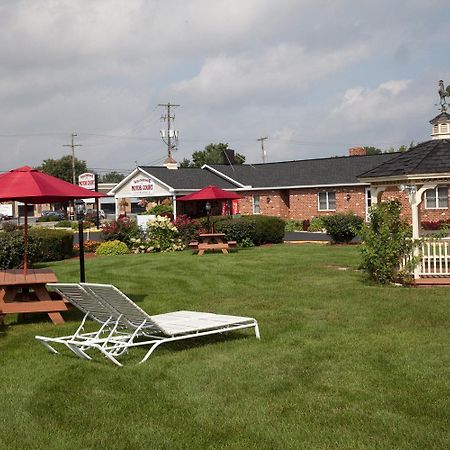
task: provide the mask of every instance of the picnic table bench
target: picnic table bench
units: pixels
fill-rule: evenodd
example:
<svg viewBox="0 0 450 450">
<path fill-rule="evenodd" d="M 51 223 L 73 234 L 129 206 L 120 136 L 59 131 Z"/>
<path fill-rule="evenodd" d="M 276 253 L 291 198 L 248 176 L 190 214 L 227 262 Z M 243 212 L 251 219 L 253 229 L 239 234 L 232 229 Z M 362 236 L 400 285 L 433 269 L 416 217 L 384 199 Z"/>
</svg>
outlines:
<svg viewBox="0 0 450 450">
<path fill-rule="evenodd" d="M 49 292 L 46 287 L 46 283 L 57 282 L 58 280 L 54 272 L 49 269 L 29 269 L 26 274 L 21 270 L 8 270 L 0 271 L 0 324 L 6 314 L 35 313 L 46 312 L 54 324 L 64 323 L 64 320 L 59 312 L 68 311 L 68 307 L 67 302 Z"/>
<path fill-rule="evenodd" d="M 199 235 L 202 242 L 196 241 L 192 241 L 189 245 L 192 249 L 198 250 L 198 255 L 204 255 L 205 251 L 209 251 L 220 250 L 224 254 L 228 254 L 229 247 L 234 247 L 237 245 L 237 241 L 232 241 L 224 242 L 223 239 L 225 235 L 224 233 L 204 233 Z"/>
</svg>

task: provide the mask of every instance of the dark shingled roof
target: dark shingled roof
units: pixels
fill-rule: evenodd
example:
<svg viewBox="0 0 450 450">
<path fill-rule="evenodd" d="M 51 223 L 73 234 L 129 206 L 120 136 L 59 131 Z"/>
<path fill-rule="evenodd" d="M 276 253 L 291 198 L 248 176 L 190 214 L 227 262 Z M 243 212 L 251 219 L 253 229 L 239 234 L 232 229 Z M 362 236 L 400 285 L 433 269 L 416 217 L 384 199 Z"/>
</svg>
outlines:
<svg viewBox="0 0 450 450">
<path fill-rule="evenodd" d="M 393 159 L 370 170 L 360 174 L 360 178 L 382 177 L 397 176 L 419 174 L 445 173 L 450 171 L 450 140 L 446 139 L 437 139 L 424 142 L 403 153 L 397 154 Z"/>
<path fill-rule="evenodd" d="M 290 186 L 307 186 L 347 184 L 359 183 L 358 175 L 394 158 L 399 154 L 396 153 L 365 156 L 338 157 L 302 160 L 250 165 L 246 164 L 231 167 L 227 165 L 212 165 L 213 168 L 244 185 L 250 185 L 255 188 Z"/>
<path fill-rule="evenodd" d="M 446 122 L 450 121 L 450 114 L 446 113 L 447 112 L 442 112 L 437 116 L 433 118 L 429 123 L 435 125 L 433 124 L 439 123 Z"/>
<path fill-rule="evenodd" d="M 231 183 L 209 171 L 198 168 L 183 168 L 175 170 L 170 170 L 163 166 L 141 166 L 139 167 L 151 175 L 152 175 L 173 188 L 178 190 L 183 189 L 201 189 L 209 185 L 214 185 L 223 189 L 236 189 L 236 185 Z"/>
</svg>

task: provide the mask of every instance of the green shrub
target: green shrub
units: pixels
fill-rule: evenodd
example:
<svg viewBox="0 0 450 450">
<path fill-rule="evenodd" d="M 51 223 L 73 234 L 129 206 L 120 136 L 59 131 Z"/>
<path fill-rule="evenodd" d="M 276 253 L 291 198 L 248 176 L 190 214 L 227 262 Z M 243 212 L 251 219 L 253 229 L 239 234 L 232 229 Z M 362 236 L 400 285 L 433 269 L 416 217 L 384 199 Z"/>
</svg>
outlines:
<svg viewBox="0 0 450 450">
<path fill-rule="evenodd" d="M 325 229 L 335 243 L 348 243 L 357 235 L 363 223 L 363 218 L 352 213 L 339 213 L 334 215 L 324 216 L 322 219 Z"/>
<path fill-rule="evenodd" d="M 20 230 L 23 230 L 24 226 L 23 225 L 19 225 L 13 222 L 3 222 L 1 226 L 1 229 L 2 227 L 3 231 L 8 232 Z"/>
<path fill-rule="evenodd" d="M 73 233 L 68 231 L 44 228 L 31 228 L 29 231 L 29 238 L 38 240 L 39 250 L 38 257 L 40 262 L 55 261 L 70 258 L 73 254 Z"/>
<path fill-rule="evenodd" d="M 240 245 L 245 242 L 247 245 L 250 241 L 255 245 L 259 245 L 267 243 L 279 243 L 283 241 L 285 230 L 285 221 L 277 217 L 254 215 L 256 216 L 245 216 L 238 218 L 223 218 L 215 221 L 215 227 L 216 231 L 225 233 L 227 240 L 236 240 Z"/>
<path fill-rule="evenodd" d="M 95 227 L 95 225 L 93 222 L 85 220 L 83 220 L 82 223 L 83 229 L 86 229 Z M 72 224 L 70 225 L 73 230 L 78 230 L 79 228 L 78 221 L 69 222 Z"/>
<path fill-rule="evenodd" d="M 147 213 L 148 214 L 155 215 L 172 214 L 173 212 L 173 207 L 170 205 L 163 204 L 159 204 L 151 208 Z"/>
<path fill-rule="evenodd" d="M 73 254 L 73 233 L 59 230 L 40 228 L 30 228 L 28 236 L 28 254 L 27 261 L 29 266 L 37 262 L 55 261 L 71 257 Z M 23 267 L 24 249 L 24 235 L 22 230 L 18 230 L 5 233 L 0 233 L 0 270 L 11 269 Z"/>
<path fill-rule="evenodd" d="M 254 215 L 252 216 L 246 216 L 242 218 L 245 221 L 249 221 L 254 224 L 255 228 L 255 236 L 253 241 L 255 245 L 259 245 L 267 243 L 282 243 L 285 233 L 285 224 L 284 220 L 278 217 L 259 215 Z"/>
<path fill-rule="evenodd" d="M 22 268 L 24 259 L 24 236 L 22 231 L 18 230 L 8 232 L 0 233 L 0 268 L 1 270 Z M 33 262 L 38 261 L 39 247 L 39 242 L 30 236 L 28 240 L 28 253 L 27 262 L 30 267 Z"/>
<path fill-rule="evenodd" d="M 250 241 L 254 246 L 255 236 L 255 226 L 253 222 L 247 221 L 242 218 L 228 218 L 222 218 L 222 220 L 217 220 L 215 224 L 215 230 L 220 233 L 225 233 L 225 240 L 235 240 L 240 246 L 244 243 L 248 244 Z"/>
<path fill-rule="evenodd" d="M 55 221 L 57 220 L 55 216 L 43 216 L 38 218 L 37 217 L 36 222 L 42 223 L 45 222 Z"/>
<path fill-rule="evenodd" d="M 370 224 L 361 226 L 360 235 L 363 240 L 363 245 L 361 249 L 362 261 L 361 267 L 365 270 L 371 279 L 382 284 L 394 281 L 400 281 L 405 278 L 408 272 L 413 269 L 417 261 L 413 258 L 405 267 L 406 273 L 400 273 L 400 264 L 403 258 L 411 255 L 415 244 L 411 237 L 411 230 L 409 224 L 400 217 L 401 209 L 401 203 L 397 200 L 381 202 L 378 206 L 372 207 L 370 213 Z"/>
<path fill-rule="evenodd" d="M 56 225 L 56 227 L 67 228 L 72 228 L 72 224 L 75 223 L 69 220 L 60 220 Z"/>
<path fill-rule="evenodd" d="M 104 242 L 97 247 L 96 254 L 100 256 L 111 256 L 127 254 L 130 252 L 128 247 L 125 243 L 118 240 L 114 240 L 110 241 Z"/>
<path fill-rule="evenodd" d="M 285 226 L 285 232 L 290 232 L 302 230 L 303 226 L 303 222 L 298 220 L 297 220 L 290 219 L 286 221 Z"/>
<path fill-rule="evenodd" d="M 309 223 L 308 231 L 312 232 L 316 232 L 323 231 L 325 227 L 324 226 L 323 217 L 320 216 L 316 216 L 310 220 L 310 225 Z"/>
</svg>

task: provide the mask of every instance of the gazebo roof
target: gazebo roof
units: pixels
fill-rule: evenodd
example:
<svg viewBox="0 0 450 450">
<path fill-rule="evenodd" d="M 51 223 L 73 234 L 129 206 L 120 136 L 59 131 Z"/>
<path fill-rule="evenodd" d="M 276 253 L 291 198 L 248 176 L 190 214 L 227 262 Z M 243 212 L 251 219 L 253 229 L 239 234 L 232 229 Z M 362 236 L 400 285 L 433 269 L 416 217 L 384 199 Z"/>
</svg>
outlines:
<svg viewBox="0 0 450 450">
<path fill-rule="evenodd" d="M 362 179 L 388 177 L 401 177 L 409 175 L 430 174 L 450 174 L 450 139 L 437 139 L 421 143 L 407 151 L 380 165 L 364 173 L 360 174 L 358 178 Z"/>
</svg>

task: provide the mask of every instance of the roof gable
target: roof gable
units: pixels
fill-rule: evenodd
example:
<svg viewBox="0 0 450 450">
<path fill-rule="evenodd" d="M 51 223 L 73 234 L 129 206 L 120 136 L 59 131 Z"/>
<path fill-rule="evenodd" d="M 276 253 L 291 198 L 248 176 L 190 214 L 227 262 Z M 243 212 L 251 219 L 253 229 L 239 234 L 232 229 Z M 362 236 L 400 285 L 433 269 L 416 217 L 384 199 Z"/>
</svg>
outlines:
<svg viewBox="0 0 450 450">
<path fill-rule="evenodd" d="M 409 175 L 445 173 L 450 173 L 450 140 L 445 139 L 427 141 L 420 144 L 403 153 L 397 154 L 395 158 L 380 165 L 370 170 L 360 174 L 360 178 L 388 177 Z"/>
</svg>

